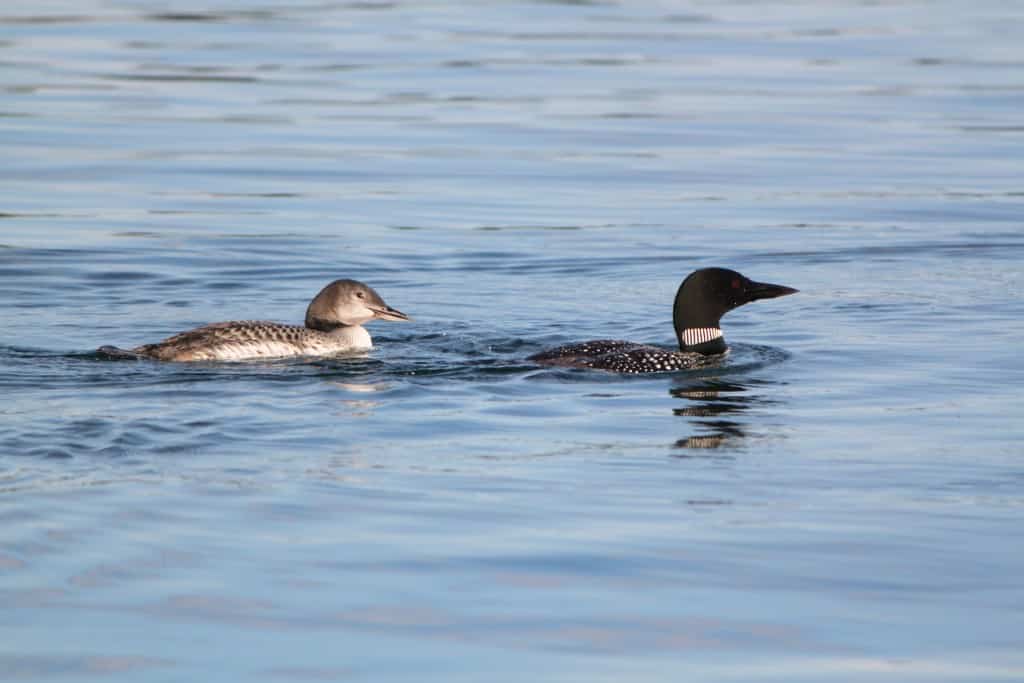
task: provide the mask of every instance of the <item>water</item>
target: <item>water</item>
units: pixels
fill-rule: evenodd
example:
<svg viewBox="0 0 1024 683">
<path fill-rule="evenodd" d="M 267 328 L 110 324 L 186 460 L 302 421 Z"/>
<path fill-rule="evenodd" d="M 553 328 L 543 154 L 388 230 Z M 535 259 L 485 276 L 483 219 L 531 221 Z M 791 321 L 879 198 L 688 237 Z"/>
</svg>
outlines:
<svg viewBox="0 0 1024 683">
<path fill-rule="evenodd" d="M 0 678 L 7 680 L 411 680 L 998 681 L 1024 679 L 1022 398 L 1024 75 L 1024 7 L 1002 2 L 800 3 L 179 3 L 86 1 L 6 4 L 0 14 L 0 213 Z M 337 276 L 364 279 L 416 323 L 370 325 L 378 347 L 368 358 L 191 365 L 102 361 L 92 351 L 102 344 L 138 345 L 211 320 L 258 318 L 299 322 L 312 294 Z M 712 264 L 801 289 L 800 295 L 748 305 L 723 321 L 734 353 L 719 368 L 638 378 L 532 367 L 523 358 L 551 345 L 605 336 L 671 345 L 671 296 L 687 272 Z"/>
</svg>

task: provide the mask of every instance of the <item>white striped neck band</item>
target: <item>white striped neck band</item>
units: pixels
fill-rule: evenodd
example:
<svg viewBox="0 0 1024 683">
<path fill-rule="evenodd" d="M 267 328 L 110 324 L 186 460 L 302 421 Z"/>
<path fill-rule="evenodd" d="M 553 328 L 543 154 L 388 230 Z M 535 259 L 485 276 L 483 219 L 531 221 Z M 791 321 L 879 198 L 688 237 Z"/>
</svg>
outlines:
<svg viewBox="0 0 1024 683">
<path fill-rule="evenodd" d="M 715 327 L 713 328 L 688 328 L 683 331 L 682 337 L 684 344 L 688 347 L 695 346 L 724 337 L 720 328 Z"/>
</svg>

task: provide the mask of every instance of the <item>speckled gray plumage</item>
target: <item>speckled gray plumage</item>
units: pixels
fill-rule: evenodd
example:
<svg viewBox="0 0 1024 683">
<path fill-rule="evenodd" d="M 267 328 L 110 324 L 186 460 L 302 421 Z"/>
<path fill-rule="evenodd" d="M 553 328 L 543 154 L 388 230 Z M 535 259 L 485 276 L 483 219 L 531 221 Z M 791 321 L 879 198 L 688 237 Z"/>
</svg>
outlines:
<svg viewBox="0 0 1024 683">
<path fill-rule="evenodd" d="M 132 350 L 136 354 L 160 360 L 177 361 L 225 360 L 259 357 L 276 357 L 300 355 L 316 355 L 349 350 L 343 341 L 329 334 L 304 327 L 265 321 L 246 320 L 214 323 L 174 335 L 158 343 L 140 346 Z"/>
<path fill-rule="evenodd" d="M 548 365 L 597 369 L 628 374 L 635 374 L 687 370 L 714 362 L 721 356 L 706 356 L 701 353 L 673 351 L 659 347 L 618 340 L 594 340 L 559 347 L 530 356 L 529 360 Z"/>
</svg>

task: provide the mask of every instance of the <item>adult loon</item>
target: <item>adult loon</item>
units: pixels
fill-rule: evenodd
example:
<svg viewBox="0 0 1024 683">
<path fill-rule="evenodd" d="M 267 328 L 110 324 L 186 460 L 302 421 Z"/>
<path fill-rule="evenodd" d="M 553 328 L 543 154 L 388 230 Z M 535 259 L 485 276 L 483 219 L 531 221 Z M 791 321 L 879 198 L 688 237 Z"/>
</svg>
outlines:
<svg viewBox="0 0 1024 683">
<path fill-rule="evenodd" d="M 682 370 L 696 367 L 725 353 L 728 349 L 720 328 L 720 319 L 728 311 L 755 300 L 785 296 L 799 291 L 786 286 L 755 282 L 735 271 L 722 268 L 705 268 L 694 271 L 680 285 L 674 301 L 673 321 L 679 345 L 678 351 L 620 340 L 596 340 L 558 347 L 531 356 L 527 359 L 547 365 L 598 369 L 633 374 Z"/>
<path fill-rule="evenodd" d="M 245 320 L 215 323 L 180 333 L 155 344 L 146 344 L 127 351 L 110 346 L 100 347 L 98 354 L 117 357 L 148 358 L 167 361 L 214 361 L 329 354 L 364 351 L 372 348 L 371 336 L 361 325 L 373 319 L 396 321 L 411 320 L 408 316 L 387 305 L 376 291 L 364 283 L 348 279 L 340 279 L 329 284 L 316 295 L 307 308 L 304 327 L 273 322 Z"/>
</svg>

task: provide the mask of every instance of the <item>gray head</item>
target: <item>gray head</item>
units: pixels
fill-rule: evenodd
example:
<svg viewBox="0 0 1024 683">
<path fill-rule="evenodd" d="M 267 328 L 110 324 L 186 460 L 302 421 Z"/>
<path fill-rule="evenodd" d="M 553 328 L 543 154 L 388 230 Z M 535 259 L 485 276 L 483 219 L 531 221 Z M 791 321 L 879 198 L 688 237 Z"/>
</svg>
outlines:
<svg viewBox="0 0 1024 683">
<path fill-rule="evenodd" d="M 735 271 L 722 268 L 705 268 L 694 271 L 686 278 L 678 289 L 674 304 L 673 318 L 680 349 L 708 354 L 723 353 L 727 348 L 719 330 L 721 317 L 727 312 L 752 301 L 789 295 L 799 291 L 786 286 L 756 282 Z"/>
<path fill-rule="evenodd" d="M 358 325 L 376 319 L 395 321 L 408 321 L 409 317 L 386 304 L 377 292 L 364 283 L 349 279 L 341 279 L 333 282 L 322 289 L 314 298 L 307 309 L 305 320 L 306 327 L 323 331 L 330 331 L 339 327 Z"/>
</svg>

